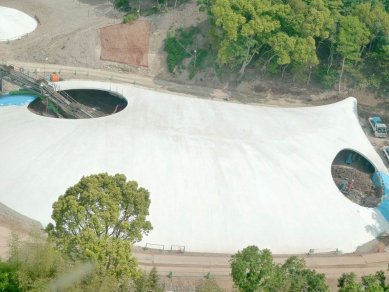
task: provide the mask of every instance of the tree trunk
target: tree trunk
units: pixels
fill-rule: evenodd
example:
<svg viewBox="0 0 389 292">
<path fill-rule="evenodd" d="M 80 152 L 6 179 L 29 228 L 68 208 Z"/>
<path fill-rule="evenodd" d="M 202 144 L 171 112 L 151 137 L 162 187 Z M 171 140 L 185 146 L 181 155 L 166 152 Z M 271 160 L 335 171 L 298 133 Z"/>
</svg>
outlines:
<svg viewBox="0 0 389 292">
<path fill-rule="evenodd" d="M 341 71 L 339 78 L 338 91 L 339 95 L 341 91 L 341 85 L 342 79 L 344 68 L 346 58 L 344 57 L 343 56 Z"/>
<path fill-rule="evenodd" d="M 330 60 L 329 64 L 327 68 L 327 74 L 328 74 L 331 67 L 332 67 L 333 59 L 333 48 L 332 43 L 330 49 L 330 53 L 329 60 Z"/>
<path fill-rule="evenodd" d="M 261 71 L 264 72 L 265 71 L 267 66 L 276 55 L 275 53 L 274 55 L 272 55 L 266 62 L 265 60 L 265 64 L 262 66 Z"/>
<path fill-rule="evenodd" d="M 244 75 L 246 67 L 250 64 L 251 61 L 255 54 L 255 52 L 253 52 L 250 56 L 250 48 L 248 48 L 247 51 L 247 55 L 246 59 L 242 65 L 240 70 L 239 71 L 238 81 L 240 82 L 242 79 Z"/>
<path fill-rule="evenodd" d="M 283 66 L 282 70 L 282 74 L 281 79 L 283 79 L 284 78 L 284 74 L 286 69 L 289 65 L 290 64 L 287 64 Z"/>
<path fill-rule="evenodd" d="M 309 71 L 307 81 L 307 87 L 309 87 L 310 83 L 312 70 L 312 66 L 309 66 Z"/>
<path fill-rule="evenodd" d="M 248 64 L 247 62 L 244 62 L 241 67 L 241 70 L 240 68 L 238 75 L 239 73 L 238 80 L 240 82 L 242 80 L 245 72 L 245 70 Z"/>
</svg>

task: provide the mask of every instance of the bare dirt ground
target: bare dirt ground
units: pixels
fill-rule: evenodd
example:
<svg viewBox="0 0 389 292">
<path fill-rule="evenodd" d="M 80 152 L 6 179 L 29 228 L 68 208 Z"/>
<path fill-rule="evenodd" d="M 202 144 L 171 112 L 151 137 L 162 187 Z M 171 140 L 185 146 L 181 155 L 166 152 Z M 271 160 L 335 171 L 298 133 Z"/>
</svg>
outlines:
<svg viewBox="0 0 389 292">
<path fill-rule="evenodd" d="M 6 259 L 9 255 L 9 246 L 11 234 L 17 235 L 20 239 L 24 239 L 29 238 L 32 233 L 37 231 L 42 228 L 41 224 L 37 221 L 29 218 L 21 214 L 16 212 L 9 208 L 4 204 L 0 203 L 0 259 Z"/>
<path fill-rule="evenodd" d="M 344 195 L 353 202 L 366 207 L 376 207 L 381 201 L 382 196 L 382 192 L 378 191 L 375 187 L 370 177 L 370 174 L 363 172 L 351 167 L 342 165 L 333 165 L 331 169 L 333 177 L 335 182 L 338 187 L 344 182 L 346 182 L 346 186 L 343 192 Z M 347 186 L 352 179 L 352 187 L 348 190 Z"/>
<path fill-rule="evenodd" d="M 101 44 L 101 59 L 136 66 L 148 67 L 149 36 L 150 24 L 148 21 L 142 20 L 137 20 L 129 24 L 118 24 L 101 28 L 100 30 Z"/>
</svg>

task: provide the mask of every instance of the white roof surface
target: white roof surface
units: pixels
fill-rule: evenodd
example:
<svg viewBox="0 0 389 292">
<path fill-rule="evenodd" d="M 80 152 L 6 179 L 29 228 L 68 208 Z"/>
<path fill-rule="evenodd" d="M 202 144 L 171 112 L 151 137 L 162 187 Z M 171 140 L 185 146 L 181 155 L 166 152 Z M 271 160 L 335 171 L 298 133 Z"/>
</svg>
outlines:
<svg viewBox="0 0 389 292">
<path fill-rule="evenodd" d="M 4 42 L 18 39 L 25 35 L 34 31 L 37 26 L 36 20 L 25 13 L 15 9 L 6 7 L 0 6 L 0 42 Z"/>
<path fill-rule="evenodd" d="M 339 151 L 346 148 L 353 149 L 364 155 L 381 171 L 387 172 L 382 161 L 369 142 L 359 124 L 356 115 L 356 101 L 353 97 L 329 106 L 298 108 L 276 108 L 226 103 L 152 91 L 131 86 L 88 81 L 67 81 L 61 83 L 61 89 L 80 88 L 110 89 L 125 95 L 129 105 L 120 113 L 99 119 L 79 120 L 56 119 L 37 116 L 23 107 L 0 107 L 0 201 L 20 212 L 44 223 L 49 223 L 52 204 L 68 187 L 77 183 L 82 176 L 102 172 L 126 174 L 127 178 L 137 181 L 151 192 L 150 220 L 155 228 L 142 243 L 184 245 L 189 251 L 220 252 L 234 252 L 252 243 L 262 248 L 269 248 L 276 253 L 291 253 L 306 252 L 310 249 L 339 249 L 345 252 L 352 252 L 360 245 L 374 238 L 379 232 L 388 229 L 388 224 L 376 209 L 365 208 L 351 202 L 339 192 L 331 176 L 331 163 Z"/>
</svg>

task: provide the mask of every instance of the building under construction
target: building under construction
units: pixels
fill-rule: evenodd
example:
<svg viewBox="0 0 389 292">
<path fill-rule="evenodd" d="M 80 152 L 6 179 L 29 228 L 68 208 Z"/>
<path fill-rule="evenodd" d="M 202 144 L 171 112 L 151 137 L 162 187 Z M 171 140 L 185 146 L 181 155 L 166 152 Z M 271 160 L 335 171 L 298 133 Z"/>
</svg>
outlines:
<svg viewBox="0 0 389 292">
<path fill-rule="evenodd" d="M 18 69 L 12 66 L 0 65 L 0 90 L 2 89 L 4 80 L 5 81 L 9 82 L 39 97 L 42 103 L 46 104 L 46 113 L 50 106 L 51 113 L 61 118 L 67 118 L 84 119 L 101 117 L 107 114 L 93 107 L 89 107 L 79 102 L 64 91 L 58 91 L 59 87 L 54 83 L 50 82 L 45 79 L 31 76 L 22 69 Z M 54 74 L 56 78 L 58 75 Z"/>
</svg>

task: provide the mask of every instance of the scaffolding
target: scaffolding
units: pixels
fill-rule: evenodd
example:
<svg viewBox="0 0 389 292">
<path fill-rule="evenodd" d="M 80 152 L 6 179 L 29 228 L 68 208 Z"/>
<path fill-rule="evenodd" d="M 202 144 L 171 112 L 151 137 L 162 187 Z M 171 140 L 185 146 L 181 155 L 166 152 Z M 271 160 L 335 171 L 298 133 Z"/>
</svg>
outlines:
<svg viewBox="0 0 389 292">
<path fill-rule="evenodd" d="M 26 89 L 41 97 L 46 99 L 56 105 L 61 113 L 56 114 L 61 117 L 80 119 L 96 118 L 98 117 L 105 116 L 105 113 L 88 107 L 78 102 L 64 91 L 56 91 L 52 84 L 51 84 L 43 78 L 34 78 L 23 72 L 21 68 L 18 70 L 13 66 L 8 66 L 0 64 L 0 85 L 5 80 L 18 86 L 24 89 Z"/>
</svg>

